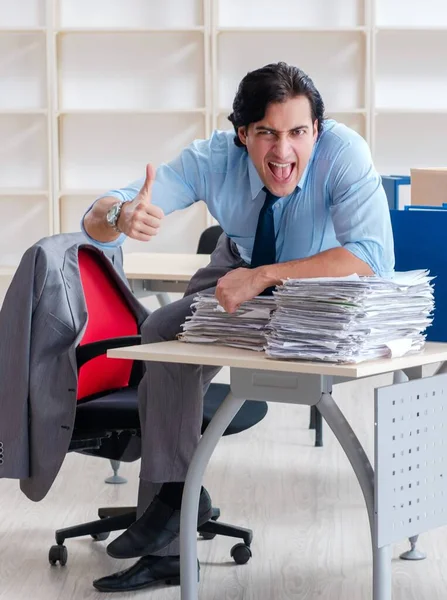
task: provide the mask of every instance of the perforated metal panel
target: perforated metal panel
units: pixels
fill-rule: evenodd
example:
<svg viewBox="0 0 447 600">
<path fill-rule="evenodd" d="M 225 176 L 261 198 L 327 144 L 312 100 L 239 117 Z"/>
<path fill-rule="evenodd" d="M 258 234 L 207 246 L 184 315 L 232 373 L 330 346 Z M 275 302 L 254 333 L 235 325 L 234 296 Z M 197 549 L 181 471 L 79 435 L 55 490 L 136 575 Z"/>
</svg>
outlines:
<svg viewBox="0 0 447 600">
<path fill-rule="evenodd" d="M 375 439 L 375 489 L 376 539 L 378 548 L 440 526 L 447 524 L 447 374 L 412 381 L 377 389 L 375 395 L 376 434 Z"/>
</svg>

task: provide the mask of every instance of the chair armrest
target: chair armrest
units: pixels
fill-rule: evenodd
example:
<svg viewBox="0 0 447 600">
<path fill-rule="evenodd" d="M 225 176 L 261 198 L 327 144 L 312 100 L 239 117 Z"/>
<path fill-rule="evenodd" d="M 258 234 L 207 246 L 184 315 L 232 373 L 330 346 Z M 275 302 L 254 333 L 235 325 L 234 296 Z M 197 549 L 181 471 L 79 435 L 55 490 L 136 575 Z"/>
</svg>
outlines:
<svg viewBox="0 0 447 600">
<path fill-rule="evenodd" d="M 76 357 L 78 369 L 86 363 L 96 357 L 106 354 L 107 350 L 116 348 L 142 344 L 141 343 L 141 335 L 135 335 L 131 336 L 126 336 L 102 340 L 80 346 L 76 350 Z"/>
</svg>

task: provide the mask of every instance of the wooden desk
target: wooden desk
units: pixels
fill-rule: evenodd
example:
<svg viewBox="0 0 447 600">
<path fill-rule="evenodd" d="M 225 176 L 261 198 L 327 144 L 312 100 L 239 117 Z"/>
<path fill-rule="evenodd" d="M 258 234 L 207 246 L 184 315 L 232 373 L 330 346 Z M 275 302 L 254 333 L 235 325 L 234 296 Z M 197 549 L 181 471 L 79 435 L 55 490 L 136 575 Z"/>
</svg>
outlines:
<svg viewBox="0 0 447 600">
<path fill-rule="evenodd" d="M 206 266 L 210 259 L 210 255 L 189 254 L 141 253 L 129 253 L 124 255 L 124 271 L 134 294 L 140 298 L 155 294 L 162 306 L 170 302 L 168 292 L 184 293 L 191 278 L 199 269 Z"/>
<path fill-rule="evenodd" d="M 393 543 L 447 523 L 447 512 L 444 506 L 447 495 L 447 445 L 444 441 L 447 424 L 447 412 L 444 408 L 447 392 L 447 344 L 428 343 L 422 353 L 399 358 L 375 360 L 355 365 L 341 365 L 313 362 L 272 360 L 257 352 L 202 344 L 191 344 L 173 341 L 108 351 L 110 357 L 151 361 L 209 365 L 230 367 L 231 391 L 202 436 L 188 471 L 182 503 L 180 542 L 181 562 L 181 600 L 198 600 L 197 565 L 197 512 L 203 475 L 213 451 L 223 433 L 246 399 L 316 405 L 339 441 L 353 468 L 364 496 L 370 524 L 373 553 L 373 600 L 392 600 L 391 560 Z M 332 397 L 332 384 L 389 372 L 394 372 L 394 385 L 375 389 L 375 447 L 374 469 L 352 428 Z M 442 362 L 435 377 L 422 378 L 422 365 Z"/>
</svg>

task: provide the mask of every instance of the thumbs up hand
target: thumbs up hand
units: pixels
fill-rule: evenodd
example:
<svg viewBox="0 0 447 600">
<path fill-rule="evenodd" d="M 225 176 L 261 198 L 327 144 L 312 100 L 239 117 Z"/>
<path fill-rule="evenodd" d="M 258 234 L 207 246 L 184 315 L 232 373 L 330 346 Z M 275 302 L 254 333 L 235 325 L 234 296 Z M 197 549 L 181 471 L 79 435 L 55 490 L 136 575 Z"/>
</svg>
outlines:
<svg viewBox="0 0 447 600">
<path fill-rule="evenodd" d="M 131 202 L 127 202 L 123 204 L 118 220 L 117 225 L 120 230 L 129 237 L 141 241 L 150 241 L 152 237 L 157 234 L 164 216 L 162 209 L 152 204 L 152 186 L 155 179 L 155 170 L 151 164 L 148 164 L 146 168 L 146 177 L 143 186 L 135 198 Z"/>
</svg>

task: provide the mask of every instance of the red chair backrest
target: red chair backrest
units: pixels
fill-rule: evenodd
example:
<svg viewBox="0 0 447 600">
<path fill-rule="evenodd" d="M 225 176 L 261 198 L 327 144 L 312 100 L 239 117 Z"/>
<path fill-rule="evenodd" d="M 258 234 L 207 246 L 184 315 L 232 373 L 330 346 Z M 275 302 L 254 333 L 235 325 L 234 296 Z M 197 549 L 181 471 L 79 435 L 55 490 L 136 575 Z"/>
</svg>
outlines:
<svg viewBox="0 0 447 600">
<path fill-rule="evenodd" d="M 138 324 L 135 316 L 118 286 L 103 263 L 104 259 L 95 252 L 86 248 L 80 248 L 78 256 L 80 275 L 88 313 L 88 322 L 80 346 L 110 338 L 134 335 L 138 334 Z M 122 388 L 128 386 L 133 365 L 133 361 L 121 359 L 109 359 L 105 356 L 97 356 L 80 367 L 78 374 L 78 384 L 77 401 L 81 400 L 95 394 Z"/>
</svg>

